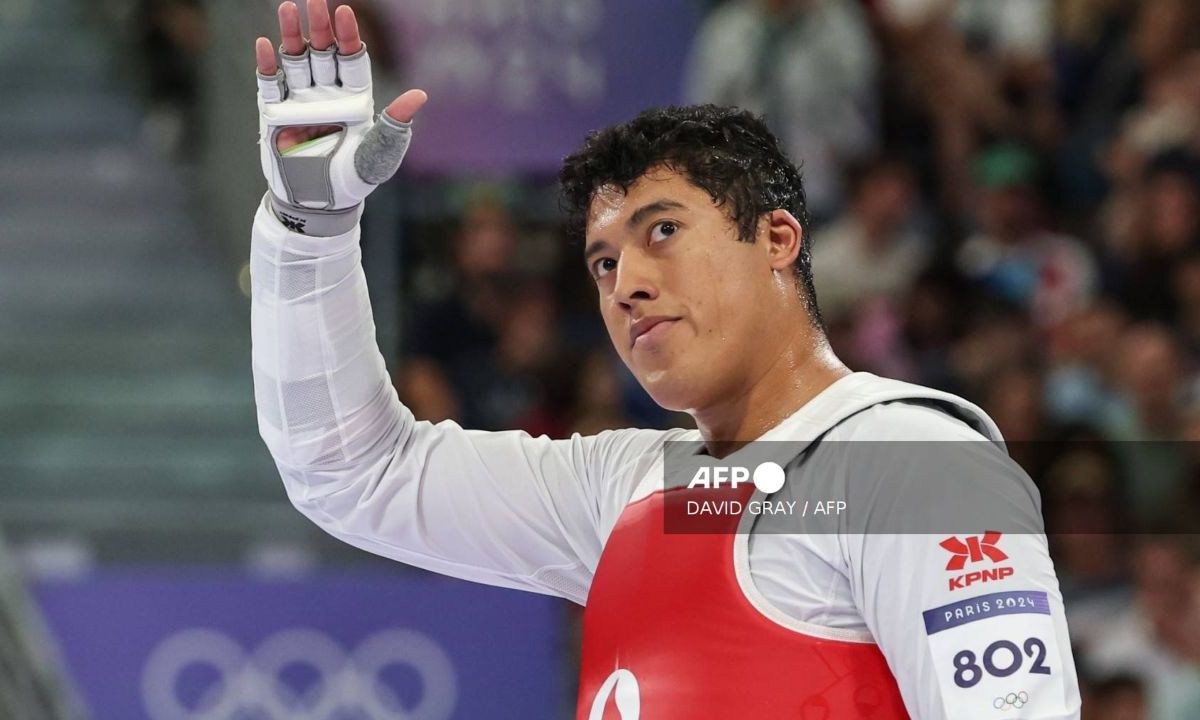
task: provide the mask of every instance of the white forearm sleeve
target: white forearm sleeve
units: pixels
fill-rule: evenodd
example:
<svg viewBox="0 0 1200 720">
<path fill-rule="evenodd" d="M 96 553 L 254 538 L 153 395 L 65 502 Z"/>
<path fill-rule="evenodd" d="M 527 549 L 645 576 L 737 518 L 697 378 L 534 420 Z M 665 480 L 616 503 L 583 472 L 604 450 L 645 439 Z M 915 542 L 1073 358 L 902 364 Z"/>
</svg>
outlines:
<svg viewBox="0 0 1200 720">
<path fill-rule="evenodd" d="M 425 569 L 473 581 L 552 594 L 583 603 L 608 528 L 625 502 L 637 463 L 662 442 L 663 432 L 624 430 L 562 440 L 532 438 L 520 431 L 493 433 L 465 430 L 453 422 L 421 423 L 399 402 L 378 349 L 358 244 L 359 228 L 335 237 L 313 237 L 290 232 L 261 204 L 254 222 L 251 263 L 253 370 L 260 433 L 274 457 L 292 504 L 329 533 L 360 548 Z"/>
</svg>

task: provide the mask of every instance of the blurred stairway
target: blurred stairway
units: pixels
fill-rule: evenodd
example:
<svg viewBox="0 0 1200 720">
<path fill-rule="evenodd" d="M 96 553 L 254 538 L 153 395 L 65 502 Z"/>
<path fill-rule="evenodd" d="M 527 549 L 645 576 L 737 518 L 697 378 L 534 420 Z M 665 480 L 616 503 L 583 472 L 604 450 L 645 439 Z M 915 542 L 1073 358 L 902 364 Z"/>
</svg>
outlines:
<svg viewBox="0 0 1200 720">
<path fill-rule="evenodd" d="M 0 236 L 0 529 L 17 545 L 65 540 L 98 561 L 222 560 L 240 557 L 247 541 L 284 537 L 311 538 L 315 534 L 288 504 L 268 453 L 257 436 L 250 371 L 249 306 L 222 251 L 205 243 L 184 175 L 171 160 L 157 156 L 138 140 L 143 117 L 137 98 L 117 76 L 118 46 L 95 17 L 104 5 L 65 0 L 0 0 Z"/>
</svg>

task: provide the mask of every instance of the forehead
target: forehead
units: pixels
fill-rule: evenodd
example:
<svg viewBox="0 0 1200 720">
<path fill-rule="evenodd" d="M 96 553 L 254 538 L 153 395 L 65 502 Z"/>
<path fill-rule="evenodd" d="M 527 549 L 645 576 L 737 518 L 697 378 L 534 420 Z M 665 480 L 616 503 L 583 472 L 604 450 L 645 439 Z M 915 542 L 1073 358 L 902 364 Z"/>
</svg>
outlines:
<svg viewBox="0 0 1200 720">
<path fill-rule="evenodd" d="M 686 176 L 676 171 L 660 167 L 649 170 L 625 190 L 615 184 L 601 185 L 593 195 L 587 214 L 586 234 L 590 236 L 621 224 L 640 207 L 648 203 L 663 200 L 669 200 L 681 203 L 691 212 L 701 212 L 707 209 L 718 210 L 717 206 L 707 192 L 690 182 Z"/>
</svg>

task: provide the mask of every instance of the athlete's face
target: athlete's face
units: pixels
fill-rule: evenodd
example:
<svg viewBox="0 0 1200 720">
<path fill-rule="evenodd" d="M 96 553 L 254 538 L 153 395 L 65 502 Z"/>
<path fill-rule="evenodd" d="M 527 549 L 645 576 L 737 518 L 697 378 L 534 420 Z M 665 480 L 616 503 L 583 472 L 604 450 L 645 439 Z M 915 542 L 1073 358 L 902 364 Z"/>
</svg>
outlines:
<svg viewBox="0 0 1200 720">
<path fill-rule="evenodd" d="M 654 168 L 624 192 L 614 185 L 600 188 L 591 202 L 586 229 L 585 262 L 597 285 L 601 313 L 616 350 L 649 394 L 666 409 L 690 411 L 704 408 L 745 391 L 759 377 L 781 344 L 779 312 L 796 313 L 796 287 L 790 271 L 799 242 L 774 242 L 771 219 L 781 213 L 791 225 L 796 222 L 786 211 L 776 211 L 760 224 L 755 243 L 742 242 L 726 208 L 715 203 L 708 193 L 674 171 Z"/>
</svg>

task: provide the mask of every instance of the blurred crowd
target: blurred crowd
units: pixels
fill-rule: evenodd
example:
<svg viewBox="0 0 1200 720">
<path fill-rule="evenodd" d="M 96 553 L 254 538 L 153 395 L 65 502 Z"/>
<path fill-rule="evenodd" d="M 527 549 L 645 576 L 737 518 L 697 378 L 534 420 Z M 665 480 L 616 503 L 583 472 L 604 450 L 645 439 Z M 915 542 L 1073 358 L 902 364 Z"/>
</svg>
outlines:
<svg viewBox="0 0 1200 720">
<path fill-rule="evenodd" d="M 850 367 L 948 390 L 978 403 L 998 422 L 1015 456 L 1040 484 L 1091 720 L 1200 718 L 1200 547 L 1190 525 L 1200 500 L 1200 399 L 1200 4 L 1191 0 L 728 0 L 710 3 L 687 60 L 681 97 L 689 102 L 733 103 L 764 114 L 804 172 L 814 226 L 814 268 L 818 299 L 834 348 Z M 594 291 L 575 247 L 567 246 L 550 220 L 521 212 L 509 189 L 471 193 L 453 227 L 405 228 L 406 238 L 434 237 L 429 253 L 406 250 L 404 319 L 396 386 L 418 417 L 483 429 L 520 429 L 559 437 L 617 427 L 686 425 L 688 418 L 663 412 L 648 399 L 616 359 L 596 313 Z M 196 19 L 194 2 L 154 0 L 147 7 L 147 49 L 164 57 L 147 80 L 148 92 L 164 102 L 190 102 L 171 94 L 188 85 L 190 45 L 169 42 Z"/>
</svg>

